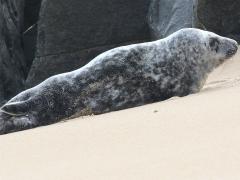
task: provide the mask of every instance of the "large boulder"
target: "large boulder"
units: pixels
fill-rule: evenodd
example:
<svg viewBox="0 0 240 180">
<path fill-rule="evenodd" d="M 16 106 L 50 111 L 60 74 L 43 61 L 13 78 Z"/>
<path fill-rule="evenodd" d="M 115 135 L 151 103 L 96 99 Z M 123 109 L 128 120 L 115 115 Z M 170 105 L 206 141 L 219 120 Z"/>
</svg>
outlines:
<svg viewBox="0 0 240 180">
<path fill-rule="evenodd" d="M 24 17 L 24 30 L 26 30 L 33 25 L 37 23 L 39 15 L 39 14 L 41 3 L 42 0 L 25 0 Z"/>
<path fill-rule="evenodd" d="M 24 85 L 24 80 L 27 73 L 26 68 L 26 63 L 24 57 L 22 46 L 21 37 L 21 33 L 23 28 L 24 0 L 5 0 L 0 2 L 0 83 L 0 104 L 7 100 L 18 93 L 23 89 Z"/>
<path fill-rule="evenodd" d="M 239 42 L 240 42 L 240 1 L 236 0 L 199 0 L 198 4 L 197 13 L 199 22 L 204 25 L 205 29 L 215 32 L 223 36 L 231 37 Z"/>
<path fill-rule="evenodd" d="M 175 32 L 180 29 L 190 27 L 195 27 L 197 26 L 197 22 L 195 17 L 196 13 L 195 6 L 196 8 L 196 1 L 194 0 L 151 0 L 151 4 L 149 9 L 148 20 L 149 26 L 151 30 L 152 39 L 160 39 L 165 37 Z"/>
<path fill-rule="evenodd" d="M 35 58 L 36 49 L 37 37 L 37 24 L 34 24 L 25 31 L 22 36 L 23 42 L 23 46 L 24 52 L 26 63 L 27 72 L 29 72 L 34 58 Z"/>
<path fill-rule="evenodd" d="M 205 29 L 214 32 L 223 36 L 231 37 L 239 41 L 240 39 L 240 10 L 240 1 L 232 0 L 152 0 L 151 3 L 148 18 L 152 36 L 152 39 L 163 38 L 180 29 L 187 27 L 191 28 L 192 27 Z"/>
<path fill-rule="evenodd" d="M 109 49 L 117 46 L 150 40 L 150 35 L 147 20 L 147 16 L 150 3 L 150 0 L 136 0 L 132 1 L 126 0 L 71 0 L 43 0 L 40 12 L 38 27 L 38 37 L 36 55 L 27 80 L 27 83 L 29 87 L 33 86 L 53 75 L 73 70 L 83 66 L 100 53 Z"/>
<path fill-rule="evenodd" d="M 27 67 L 27 71 L 29 71 L 32 64 L 33 60 L 35 56 L 36 47 L 37 37 L 37 25 L 41 3 L 42 0 L 25 0 L 24 15 L 24 23 L 23 42 L 24 54 L 26 59 Z"/>
</svg>

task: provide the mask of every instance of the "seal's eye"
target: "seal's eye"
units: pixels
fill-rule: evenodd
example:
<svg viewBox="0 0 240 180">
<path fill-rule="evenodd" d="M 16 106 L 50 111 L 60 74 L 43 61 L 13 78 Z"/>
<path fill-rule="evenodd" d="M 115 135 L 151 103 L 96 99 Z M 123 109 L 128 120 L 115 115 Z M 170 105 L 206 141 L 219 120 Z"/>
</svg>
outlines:
<svg viewBox="0 0 240 180">
<path fill-rule="evenodd" d="M 216 38 L 210 38 L 209 44 L 211 49 L 212 50 L 218 52 L 219 48 L 219 43 L 220 43 L 218 39 Z"/>
</svg>

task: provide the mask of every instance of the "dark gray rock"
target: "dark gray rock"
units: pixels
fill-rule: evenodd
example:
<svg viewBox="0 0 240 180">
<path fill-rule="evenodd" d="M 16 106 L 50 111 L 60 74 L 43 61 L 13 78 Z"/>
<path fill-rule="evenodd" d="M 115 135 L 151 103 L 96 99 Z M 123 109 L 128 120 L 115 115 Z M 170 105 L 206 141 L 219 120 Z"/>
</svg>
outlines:
<svg viewBox="0 0 240 180">
<path fill-rule="evenodd" d="M 31 66 L 34 58 L 35 56 L 36 49 L 37 35 L 37 24 L 36 24 L 32 26 L 27 30 L 23 33 L 23 46 L 25 58 L 26 60 L 27 72 L 29 72 Z"/>
<path fill-rule="evenodd" d="M 199 28 L 214 32 L 223 36 L 231 37 L 239 41 L 240 39 L 240 1 L 232 0 L 152 0 L 150 6 L 148 18 L 152 36 L 153 39 L 159 38 L 163 38 L 178 30 L 182 28 L 191 27 Z"/>
<path fill-rule="evenodd" d="M 204 26 L 207 30 L 215 32 L 223 36 L 225 36 L 233 38 L 239 42 L 240 42 L 240 1 L 236 0 L 199 0 L 198 4 L 197 13 L 199 20 Z"/>
<path fill-rule="evenodd" d="M 0 3 L 0 83 L 0 104 L 7 100 L 18 93 L 23 89 L 24 85 L 24 80 L 27 73 L 26 68 L 26 63 L 25 61 L 22 47 L 21 34 L 23 28 L 24 0 L 1 0 Z"/>
<path fill-rule="evenodd" d="M 197 22 L 195 17 L 196 15 L 196 9 L 195 9 L 197 2 L 194 0 L 152 0 L 151 3 L 149 10 L 148 18 L 149 26 L 151 30 L 152 39 L 156 39 L 163 38 L 173 33 L 182 28 L 195 27 L 197 26 Z"/>
<path fill-rule="evenodd" d="M 33 60 L 35 56 L 36 47 L 37 35 L 37 23 L 38 21 L 40 8 L 42 0 L 25 0 L 24 15 L 24 26 L 23 41 L 24 47 L 23 45 L 24 50 L 24 54 L 26 58 L 27 66 L 27 71 L 29 71 L 32 64 Z"/>
<path fill-rule="evenodd" d="M 26 30 L 33 25 L 38 21 L 39 14 L 41 3 L 42 0 L 25 0 L 24 17 L 24 30 Z"/>
<path fill-rule="evenodd" d="M 76 69 L 84 65 L 100 53 L 114 47 L 126 44 L 130 44 L 136 42 L 148 41 L 150 39 L 150 35 L 147 20 L 147 16 L 150 3 L 150 0 L 136 0 L 132 1 L 126 0 L 74 0 L 43 0 L 40 12 L 38 27 L 38 36 L 36 56 L 30 71 L 27 81 L 28 86 L 30 87 L 37 84 L 52 75 Z"/>
</svg>

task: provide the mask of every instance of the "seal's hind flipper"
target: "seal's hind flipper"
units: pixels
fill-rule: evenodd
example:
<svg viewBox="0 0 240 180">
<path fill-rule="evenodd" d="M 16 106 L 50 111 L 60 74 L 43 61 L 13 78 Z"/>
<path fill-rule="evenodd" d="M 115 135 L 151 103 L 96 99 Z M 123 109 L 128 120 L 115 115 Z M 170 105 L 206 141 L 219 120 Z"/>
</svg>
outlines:
<svg viewBox="0 0 240 180">
<path fill-rule="evenodd" d="M 33 120 L 35 119 L 28 116 L 24 116 L 17 115 L 19 116 L 13 116 L 8 114 L 0 113 L 0 135 L 1 135 L 13 132 L 20 131 L 32 128 L 39 126 L 38 125 L 37 121 Z"/>
<path fill-rule="evenodd" d="M 0 110 L 4 113 L 14 116 L 19 116 L 24 115 L 29 111 L 29 107 L 27 101 L 22 101 L 18 102 L 11 102 L 4 105 L 2 107 Z"/>
<path fill-rule="evenodd" d="M 0 135 L 13 132 L 19 131 L 36 127 L 39 123 L 38 122 L 33 115 L 29 113 L 29 102 L 27 101 L 22 101 L 18 102 L 10 102 L 4 105 L 0 110 Z"/>
</svg>

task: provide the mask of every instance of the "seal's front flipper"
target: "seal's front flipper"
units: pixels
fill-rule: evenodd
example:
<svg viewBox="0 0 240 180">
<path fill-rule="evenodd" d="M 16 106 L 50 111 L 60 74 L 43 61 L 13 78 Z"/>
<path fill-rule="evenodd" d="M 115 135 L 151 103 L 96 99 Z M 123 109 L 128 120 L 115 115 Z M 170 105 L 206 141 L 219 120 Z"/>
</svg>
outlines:
<svg viewBox="0 0 240 180">
<path fill-rule="evenodd" d="M 29 110 L 29 107 L 27 101 L 21 101 L 19 102 L 11 102 L 4 105 L 0 110 L 4 113 L 14 116 L 17 116 L 26 115 Z"/>
</svg>

